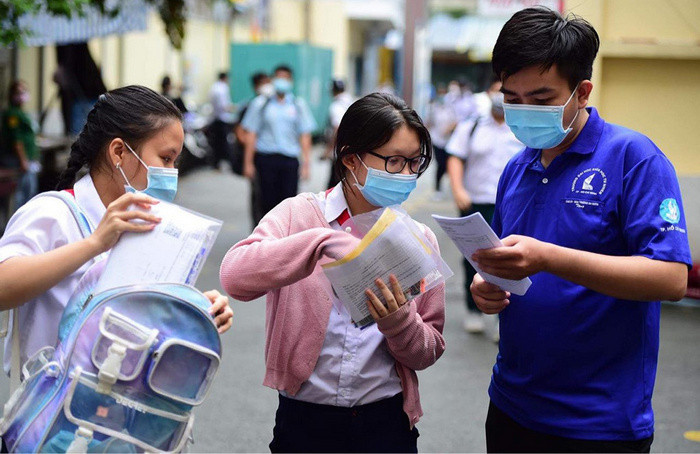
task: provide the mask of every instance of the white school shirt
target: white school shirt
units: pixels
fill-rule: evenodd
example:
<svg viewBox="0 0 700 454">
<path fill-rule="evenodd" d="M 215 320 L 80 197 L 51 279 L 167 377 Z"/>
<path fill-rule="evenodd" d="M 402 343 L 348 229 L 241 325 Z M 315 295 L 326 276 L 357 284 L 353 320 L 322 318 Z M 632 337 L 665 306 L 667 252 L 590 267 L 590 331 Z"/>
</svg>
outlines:
<svg viewBox="0 0 700 454">
<path fill-rule="evenodd" d="M 225 122 L 231 122 L 231 115 L 230 111 L 232 103 L 231 100 L 229 86 L 226 82 L 219 80 L 212 85 L 209 95 L 213 111 L 212 113 L 215 120 L 219 120 Z"/>
<path fill-rule="evenodd" d="M 31 200 L 24 205 L 12 216 L 0 241 L 0 263 L 10 258 L 20 256 L 31 256 L 47 252 L 67 244 L 83 239 L 80 229 L 71 211 L 65 203 L 55 197 L 39 197 Z M 19 308 L 20 358 L 22 364 L 37 351 L 46 346 L 54 346 L 57 340 L 58 326 L 64 309 L 78 282 L 93 262 L 91 260 L 43 294 L 25 303 Z M 98 225 L 106 210 L 88 174 L 77 182 L 74 187 L 76 202 L 81 208 L 93 230 Z M 8 375 L 11 367 L 12 337 L 15 333 L 10 333 L 5 340 L 3 369 Z M 12 317 L 8 326 L 12 327 Z"/>
<path fill-rule="evenodd" d="M 336 95 L 330 105 L 329 110 L 329 118 L 332 128 L 338 128 L 342 119 L 342 118 L 350 106 L 354 101 L 353 97 L 347 93 L 343 92 Z"/>
<path fill-rule="evenodd" d="M 286 397 L 313 403 L 345 407 L 367 404 L 391 397 L 402 391 L 400 379 L 396 371 L 396 361 L 389 351 L 384 336 L 378 329 L 376 323 L 361 330 L 355 327 L 347 310 L 341 301 L 333 296 L 332 306 L 324 341 L 317 363 L 309 379 L 303 383 L 295 397 L 281 392 Z M 325 192 L 315 194 L 315 198 L 326 219 L 335 230 L 342 229 L 337 219 L 348 208 L 342 189 L 342 181 L 326 196 Z"/>
<path fill-rule="evenodd" d="M 471 132 L 474 127 L 474 120 L 459 123 L 445 149 L 449 154 L 466 160 L 466 164 L 463 183 L 473 202 L 477 204 L 495 204 L 498 184 L 499 179 L 508 161 L 517 153 L 524 148 L 524 144 L 517 140 L 505 122 L 498 124 L 490 114 L 480 118 L 472 136 Z"/>
<path fill-rule="evenodd" d="M 451 104 L 444 101 L 436 101 L 430 104 L 428 120 L 430 134 L 433 145 L 441 148 L 445 148 L 451 135 L 450 129 L 457 122 L 457 117 L 454 108 Z"/>
</svg>

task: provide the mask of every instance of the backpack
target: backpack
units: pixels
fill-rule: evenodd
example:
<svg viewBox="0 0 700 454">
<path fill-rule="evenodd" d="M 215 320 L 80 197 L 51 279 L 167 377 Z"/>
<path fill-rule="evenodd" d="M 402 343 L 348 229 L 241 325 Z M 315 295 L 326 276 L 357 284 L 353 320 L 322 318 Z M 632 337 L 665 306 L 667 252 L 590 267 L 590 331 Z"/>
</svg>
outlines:
<svg viewBox="0 0 700 454">
<path fill-rule="evenodd" d="M 3 440 L 10 452 L 109 452 L 182 451 L 189 440 L 194 420 L 192 409 L 203 402 L 218 369 L 221 353 L 220 338 L 213 320 L 208 311 L 211 302 L 201 292 L 187 285 L 164 283 L 118 287 L 93 295 L 93 290 L 107 262 L 102 260 L 92 265 L 80 280 L 62 315 L 56 347 L 46 347 L 30 357 L 22 368 L 23 381 L 5 406 L 5 413 L 0 426 Z"/>
</svg>

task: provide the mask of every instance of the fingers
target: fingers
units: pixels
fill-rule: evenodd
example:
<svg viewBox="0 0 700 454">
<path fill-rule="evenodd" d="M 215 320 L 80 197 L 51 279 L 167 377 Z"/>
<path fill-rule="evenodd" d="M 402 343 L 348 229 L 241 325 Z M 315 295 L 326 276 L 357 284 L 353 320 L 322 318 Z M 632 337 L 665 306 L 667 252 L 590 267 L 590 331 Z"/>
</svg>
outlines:
<svg viewBox="0 0 700 454">
<path fill-rule="evenodd" d="M 389 314 L 390 313 L 395 312 L 398 308 L 398 304 L 394 295 L 390 289 L 386 286 L 382 279 L 379 278 L 375 280 L 375 284 L 379 289 L 387 304 Z"/>
<path fill-rule="evenodd" d="M 374 319 L 378 320 L 388 315 L 388 310 L 375 294 L 370 289 L 366 289 L 365 293 L 368 299 L 368 307 Z"/>
<path fill-rule="evenodd" d="M 225 332 L 232 326 L 233 316 L 233 311 L 230 306 L 226 306 L 221 313 L 214 318 L 215 325 L 217 326 L 217 330 L 220 334 Z"/>
<path fill-rule="evenodd" d="M 142 193 L 137 193 L 127 192 L 108 205 L 108 210 L 117 211 L 122 211 L 129 207 L 130 205 L 135 204 L 148 208 L 152 205 L 159 203 L 159 200 Z"/>
<path fill-rule="evenodd" d="M 481 265 L 487 263 L 497 263 L 503 261 L 517 259 L 521 257 L 522 253 L 511 246 L 504 246 L 500 247 L 496 247 L 488 249 L 482 249 L 478 250 L 472 255 L 472 259 L 476 260 Z"/>
<path fill-rule="evenodd" d="M 161 222 L 162 218 L 152 214 L 143 211 L 137 210 L 132 210 L 124 212 L 114 214 L 124 221 L 141 220 L 149 222 L 156 224 Z"/>
<path fill-rule="evenodd" d="M 392 291 L 394 295 L 399 306 L 403 305 L 406 301 L 405 295 L 396 276 L 392 274 L 389 278 Z"/>
<path fill-rule="evenodd" d="M 217 328 L 218 333 L 221 334 L 229 330 L 232 325 L 233 319 L 233 313 L 231 313 L 231 315 L 225 323 Z"/>
<path fill-rule="evenodd" d="M 221 334 L 228 330 L 232 325 L 233 315 L 233 311 L 229 304 L 229 299 L 216 290 L 211 290 L 203 293 L 210 300 L 211 304 L 209 312 L 214 318 L 215 325 L 217 326 L 217 331 Z"/>
<path fill-rule="evenodd" d="M 504 310 L 510 303 L 510 301 L 506 299 L 496 301 L 488 300 L 474 296 L 474 301 L 479 309 L 483 312 L 487 314 L 497 314 Z"/>
<path fill-rule="evenodd" d="M 478 308 L 483 312 L 487 314 L 495 314 L 501 312 L 509 303 L 510 293 L 505 291 L 494 285 L 483 280 L 481 276 L 477 274 L 470 288 L 471 293 Z"/>
</svg>

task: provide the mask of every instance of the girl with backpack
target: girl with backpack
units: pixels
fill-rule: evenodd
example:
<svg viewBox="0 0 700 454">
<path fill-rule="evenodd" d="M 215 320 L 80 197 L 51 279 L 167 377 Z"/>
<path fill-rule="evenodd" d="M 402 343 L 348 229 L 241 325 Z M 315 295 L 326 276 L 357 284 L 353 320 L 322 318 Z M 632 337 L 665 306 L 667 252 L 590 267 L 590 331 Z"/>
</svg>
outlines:
<svg viewBox="0 0 700 454">
<path fill-rule="evenodd" d="M 415 425 L 422 414 L 416 372 L 433 364 L 443 353 L 445 346 L 443 335 L 445 294 L 443 283 L 407 302 L 399 283 L 393 275 L 389 282 L 375 281 L 388 306 L 385 306 L 369 288 L 365 291 L 370 312 L 377 323 L 363 329 L 356 328 L 342 302 L 329 293 L 330 285 L 318 262 L 342 258 L 358 244 L 360 233 L 342 226 L 350 217 L 401 203 L 407 198 L 430 161 L 432 149 L 429 133 L 416 113 L 396 96 L 374 93 L 359 100 L 349 107 L 338 127 L 334 169 L 341 181 L 331 190 L 317 194 L 305 193 L 285 200 L 264 217 L 251 235 L 231 248 L 222 262 L 220 275 L 223 288 L 236 299 L 249 301 L 267 294 L 266 385 L 279 391 L 279 402 L 270 450 L 274 452 L 417 452 L 417 432 Z M 437 250 L 435 235 L 425 226 L 420 227 Z"/>
<path fill-rule="evenodd" d="M 97 257 L 110 251 L 123 232 L 148 232 L 161 220 L 147 211 L 160 199 L 173 201 L 177 187 L 177 174 L 175 162 L 183 146 L 182 114 L 170 101 L 150 89 L 140 86 L 127 86 L 102 94 L 88 115 L 86 124 L 72 146 L 67 166 L 57 188 L 71 193 L 92 230 L 92 234 L 84 238 L 70 208 L 57 197 L 38 197 L 31 200 L 17 211 L 10 220 L 0 243 L 0 308 L 4 310 L 18 308 L 18 320 L 20 364 L 42 347 L 55 344 L 62 312 L 80 279 Z M 212 303 L 210 311 L 221 334 L 231 327 L 233 313 L 226 297 L 214 290 L 204 293 Z M 9 336 L 5 342 L 4 369 L 9 374 L 12 343 Z M 85 166 L 89 172 L 76 182 L 76 175 Z M 141 210 L 127 210 L 132 205 L 138 206 Z"/>
</svg>

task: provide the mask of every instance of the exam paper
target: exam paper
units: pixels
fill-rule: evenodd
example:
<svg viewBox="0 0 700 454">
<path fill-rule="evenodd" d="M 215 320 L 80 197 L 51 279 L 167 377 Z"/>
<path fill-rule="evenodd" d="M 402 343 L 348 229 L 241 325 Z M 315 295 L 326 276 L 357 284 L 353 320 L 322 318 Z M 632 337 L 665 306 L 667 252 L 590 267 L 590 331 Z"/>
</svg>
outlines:
<svg viewBox="0 0 700 454">
<path fill-rule="evenodd" d="M 479 212 L 468 216 L 459 218 L 446 217 L 433 214 L 434 219 L 452 240 L 463 255 L 481 276 L 488 282 L 497 285 L 502 289 L 517 295 L 524 295 L 532 283 L 529 278 L 518 280 L 503 279 L 483 272 L 471 258 L 472 254 L 479 249 L 487 249 L 502 246 L 501 241 Z"/>
<path fill-rule="evenodd" d="M 120 286 L 144 283 L 167 282 L 194 285 L 223 222 L 161 200 L 159 203 L 151 206 L 150 212 L 163 219 L 152 231 L 143 233 L 129 232 L 123 233 L 110 253 L 103 273 L 96 286 L 95 293 Z"/>
<path fill-rule="evenodd" d="M 367 306 L 367 298 L 364 292 L 367 287 L 374 290 L 378 297 L 384 299 L 374 283 L 376 278 L 380 278 L 389 286 L 389 275 L 394 274 L 403 287 L 407 300 L 411 299 L 423 291 L 422 287 L 427 279 L 436 281 L 434 274 L 440 272 L 432 256 L 435 252 L 425 241 L 417 236 L 402 222 L 398 218 L 396 213 L 390 209 L 386 209 L 372 228 L 364 237 L 356 249 L 340 260 L 323 265 L 322 269 L 329 280 L 338 298 L 347 308 L 354 323 L 361 328 L 374 322 Z"/>
</svg>

